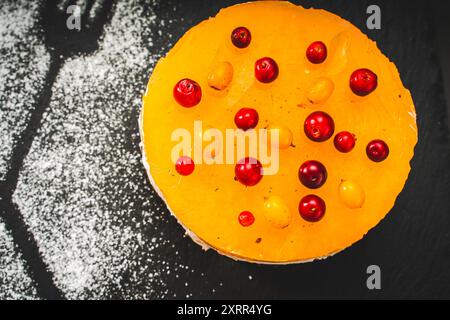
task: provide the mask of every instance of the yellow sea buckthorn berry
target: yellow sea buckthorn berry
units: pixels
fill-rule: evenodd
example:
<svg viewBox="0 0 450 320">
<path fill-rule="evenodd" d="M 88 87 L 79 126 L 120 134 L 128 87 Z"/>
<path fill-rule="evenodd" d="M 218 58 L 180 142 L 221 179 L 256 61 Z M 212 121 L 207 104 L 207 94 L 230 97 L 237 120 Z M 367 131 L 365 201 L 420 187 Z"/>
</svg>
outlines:
<svg viewBox="0 0 450 320">
<path fill-rule="evenodd" d="M 269 126 L 268 131 L 268 141 L 270 145 L 271 141 L 272 133 L 273 131 L 278 132 L 278 146 L 280 149 L 284 149 L 288 148 L 292 145 L 293 137 L 292 131 L 287 127 L 283 125 L 276 125 L 272 126 Z"/>
<path fill-rule="evenodd" d="M 339 186 L 339 196 L 342 202 L 348 207 L 352 209 L 356 209 L 362 207 L 365 201 L 365 193 L 362 187 L 356 182 L 347 180 L 343 180 Z"/>
<path fill-rule="evenodd" d="M 328 78 L 324 77 L 315 80 L 308 90 L 306 97 L 311 103 L 316 104 L 322 103 L 324 102 L 330 97 L 334 90 L 334 85 L 333 81 Z"/>
<path fill-rule="evenodd" d="M 351 32 L 347 31 L 342 31 L 335 36 L 331 41 L 330 46 L 330 52 L 332 53 L 328 58 L 327 75 L 334 75 L 344 71 L 350 60 L 349 53 L 351 45 L 351 41 L 352 37 Z"/>
<path fill-rule="evenodd" d="M 289 209 L 283 200 L 278 196 L 271 196 L 265 200 L 264 205 L 264 213 L 265 217 L 274 227 L 279 228 L 285 228 L 291 223 L 292 219 L 292 215 Z"/>
<path fill-rule="evenodd" d="M 212 69 L 208 76 L 208 85 L 214 89 L 219 90 L 223 90 L 231 83 L 233 76 L 233 66 L 228 62 L 218 62 Z"/>
</svg>

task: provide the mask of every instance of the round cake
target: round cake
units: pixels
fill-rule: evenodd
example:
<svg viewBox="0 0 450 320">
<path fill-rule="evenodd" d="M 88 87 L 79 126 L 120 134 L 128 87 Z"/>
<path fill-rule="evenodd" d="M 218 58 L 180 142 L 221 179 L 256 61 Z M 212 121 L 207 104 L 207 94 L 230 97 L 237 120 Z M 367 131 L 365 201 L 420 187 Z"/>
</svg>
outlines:
<svg viewBox="0 0 450 320">
<path fill-rule="evenodd" d="M 229 257 L 259 263 L 288 263 L 305 262 L 335 254 L 359 240 L 382 220 L 393 206 L 407 179 L 417 137 L 415 110 L 410 93 L 403 85 L 396 67 L 380 52 L 375 43 L 349 22 L 327 11 L 303 8 L 284 1 L 260 1 L 236 5 L 222 10 L 215 16 L 190 29 L 155 67 L 144 96 L 140 122 L 143 158 L 152 185 L 190 236 L 205 248 L 212 248 Z"/>
</svg>

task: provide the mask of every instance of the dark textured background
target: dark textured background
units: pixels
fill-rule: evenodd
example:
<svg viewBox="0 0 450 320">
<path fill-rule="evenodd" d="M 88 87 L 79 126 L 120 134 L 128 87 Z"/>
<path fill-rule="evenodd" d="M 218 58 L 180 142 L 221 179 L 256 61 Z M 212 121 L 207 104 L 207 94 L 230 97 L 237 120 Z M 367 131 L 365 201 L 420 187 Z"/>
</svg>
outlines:
<svg viewBox="0 0 450 320">
<path fill-rule="evenodd" d="M 168 280 L 167 287 L 181 298 L 186 295 L 185 280 L 189 278 L 189 290 L 194 298 L 287 298 L 291 299 L 306 298 L 450 298 L 450 156 L 446 106 L 444 95 L 435 27 L 435 14 L 444 11 L 435 9 L 439 4 L 431 5 L 427 2 L 395 1 L 359 1 L 339 0 L 335 1 L 292 1 L 308 7 L 324 8 L 352 22 L 371 38 L 377 41 L 379 48 L 397 65 L 405 86 L 410 89 L 416 106 L 419 131 L 419 142 L 416 148 L 410 176 L 391 213 L 362 240 L 343 252 L 325 260 L 307 264 L 283 266 L 267 266 L 236 262 L 221 256 L 212 251 L 204 252 L 187 238 L 183 237 L 183 231 L 171 217 L 164 228 L 187 264 L 196 269 L 196 275 L 184 275 L 179 279 Z M 21 218 L 20 213 L 8 200 L 16 184 L 14 180 L 31 143 L 32 137 L 27 137 L 27 141 L 18 147 L 15 156 L 19 162 L 13 166 L 4 187 L 6 201 L 2 201 L 2 207 L 12 209 L 15 215 L 5 214 L 6 223 L 18 245 L 18 249 L 23 255 L 41 297 L 48 298 L 65 297 L 64 290 L 54 285 L 52 272 L 47 270 L 46 259 L 41 259 L 38 243 L 28 236 L 31 232 Z M 168 27 L 164 32 L 172 34 L 177 39 L 189 28 L 209 16 L 214 15 L 220 8 L 240 1 L 181 1 L 169 0 L 158 4 L 155 10 L 185 17 L 182 24 Z M 98 36 L 94 33 L 86 36 L 86 48 L 83 48 L 83 35 L 65 42 L 67 49 L 61 57 L 52 56 L 55 61 L 49 79 L 56 75 L 58 68 L 66 56 L 72 54 L 73 48 L 91 51 L 92 42 L 88 38 Z M 382 11 L 382 29 L 370 31 L 365 28 L 366 17 L 365 10 L 369 4 L 378 4 Z M 380 265 L 382 274 L 382 291 L 369 291 L 366 287 L 366 267 L 373 264 Z M 60 24 L 46 8 L 44 12 L 44 24 Z M 212 294 L 209 284 L 222 282 L 220 290 Z M 33 118 L 35 128 L 39 127 L 41 119 L 39 114 Z M 122 293 L 118 291 L 104 297 L 123 298 Z M 61 32 L 56 28 L 47 35 L 47 42 L 53 37 L 52 33 Z M 141 290 L 139 285 L 132 284 L 130 290 Z M 439 32 L 440 41 L 446 40 L 443 32 Z M 171 9 L 175 4 L 179 8 L 175 13 Z M 130 130 L 137 131 L 136 125 L 130 125 Z M 441 30 L 447 24 L 439 21 Z M 441 56 L 448 59 L 443 65 L 448 66 L 449 57 Z M 445 46 L 440 45 L 441 52 L 445 52 Z M 126 275 L 123 280 L 123 285 L 127 286 Z M 46 95 L 52 94 L 48 87 Z M 208 276 L 199 276 L 200 271 Z M 253 280 L 247 281 L 250 273 Z M 148 182 L 144 188 L 151 188 Z M 30 130 L 32 136 L 36 130 Z M 44 110 L 37 108 L 38 113 Z"/>
<path fill-rule="evenodd" d="M 444 83 L 444 91 L 447 102 L 448 118 L 450 124 L 450 39 L 450 21 L 449 17 L 450 13 L 450 1 L 439 0 L 437 1 L 433 1 L 431 7 L 433 10 L 433 23 L 437 41 L 436 42 L 437 48 L 439 55 L 440 64 L 442 71 Z"/>
</svg>

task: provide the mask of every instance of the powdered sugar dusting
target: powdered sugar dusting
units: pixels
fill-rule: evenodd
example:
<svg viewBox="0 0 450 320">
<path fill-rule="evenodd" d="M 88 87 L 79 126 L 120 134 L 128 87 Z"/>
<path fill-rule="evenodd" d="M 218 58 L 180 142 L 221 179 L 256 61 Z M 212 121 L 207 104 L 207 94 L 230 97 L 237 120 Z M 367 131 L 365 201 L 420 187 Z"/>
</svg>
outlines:
<svg viewBox="0 0 450 320">
<path fill-rule="evenodd" d="M 11 155 L 16 144 L 27 125 L 44 83 L 46 74 L 49 67 L 49 55 L 45 48 L 37 26 L 38 22 L 39 8 L 41 1 L 32 1 L 23 0 L 19 1 L 3 1 L 0 7 L 0 51 L 1 55 L 0 64 L 0 143 L 0 180 L 4 179 L 7 171 L 10 167 Z"/>
<path fill-rule="evenodd" d="M 168 24 L 174 21 L 157 17 L 152 10 L 143 10 L 138 1 L 117 2 L 112 22 L 106 27 L 97 52 L 90 56 L 77 57 L 69 60 L 63 65 L 54 85 L 50 108 L 44 115 L 42 125 L 27 157 L 13 199 L 18 206 L 35 237 L 45 261 L 53 273 L 56 285 L 70 298 L 159 298 L 176 296 L 166 287 L 166 279 L 188 270 L 182 263 L 173 245 L 165 235 L 164 222 L 167 212 L 154 201 L 156 195 L 149 190 L 140 159 L 137 119 L 143 91 L 150 69 L 166 48 L 155 48 L 152 41 L 162 23 Z M 164 248 L 165 255 L 160 254 Z"/>
<path fill-rule="evenodd" d="M 16 253 L 15 247 L 11 235 L 6 229 L 3 221 L 0 217 L 0 300 L 13 299 L 15 300 L 20 299 L 37 299 L 37 293 L 33 282 L 27 274 L 24 267 L 24 263 L 20 255 Z"/>
</svg>

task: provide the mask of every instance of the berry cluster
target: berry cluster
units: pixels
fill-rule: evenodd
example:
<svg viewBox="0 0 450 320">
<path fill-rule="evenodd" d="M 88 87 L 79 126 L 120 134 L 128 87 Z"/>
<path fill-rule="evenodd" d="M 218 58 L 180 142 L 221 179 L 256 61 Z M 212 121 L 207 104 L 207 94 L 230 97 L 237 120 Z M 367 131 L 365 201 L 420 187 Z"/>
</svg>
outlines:
<svg viewBox="0 0 450 320">
<path fill-rule="evenodd" d="M 320 143 L 328 140 L 334 135 L 333 143 L 337 151 L 344 153 L 352 152 L 356 143 L 355 135 L 347 131 L 338 132 L 335 136 L 335 124 L 333 118 L 325 112 L 317 111 L 310 114 L 304 122 L 304 133 L 312 141 Z M 323 164 L 316 160 L 309 160 L 301 165 L 298 172 L 299 181 L 308 189 L 317 189 L 323 186 L 327 180 L 327 170 Z M 173 92 L 174 97 L 178 104 L 186 108 L 190 108 L 200 104 L 202 97 L 202 90 L 198 83 L 190 79 L 182 79 L 175 86 Z M 259 183 L 263 177 L 263 169 L 261 163 L 256 159 L 247 157 L 239 161 L 235 167 L 235 179 L 246 186 L 253 186 Z M 378 82 L 377 76 L 373 71 L 364 68 L 356 70 L 350 75 L 349 87 L 354 94 L 361 97 L 367 96 L 377 88 Z M 302 198 L 299 203 L 298 210 L 302 218 L 309 222 L 316 222 L 322 219 L 326 210 L 325 201 L 316 195 L 310 194 Z M 280 71 L 277 62 L 269 57 L 263 57 L 255 62 L 254 73 L 256 80 L 264 84 L 270 83 L 276 80 Z M 217 90 L 222 90 L 231 82 L 232 74 L 232 66 L 228 63 L 224 63 L 215 69 L 208 78 L 210 86 Z M 259 120 L 258 111 L 252 108 L 241 108 L 235 115 L 234 120 L 236 127 L 245 131 L 256 127 Z M 377 139 L 368 143 L 366 149 L 367 158 L 375 162 L 381 162 L 389 156 L 389 147 L 384 141 Z M 306 48 L 306 59 L 313 64 L 321 64 L 326 62 L 328 52 L 325 44 L 320 41 L 315 41 Z M 250 30 L 244 27 L 238 27 L 231 32 L 231 42 L 236 48 L 243 50 L 250 46 L 252 38 Z M 176 170 L 179 174 L 184 176 L 192 174 L 196 166 L 189 156 L 181 156 L 175 164 Z M 256 218 L 250 211 L 242 211 L 237 218 L 242 226 L 247 227 L 253 224 Z M 292 134 L 288 129 L 283 129 L 290 134 L 285 135 L 291 137 L 285 147 L 291 146 Z M 350 184 L 341 190 L 354 189 Z"/>
</svg>

